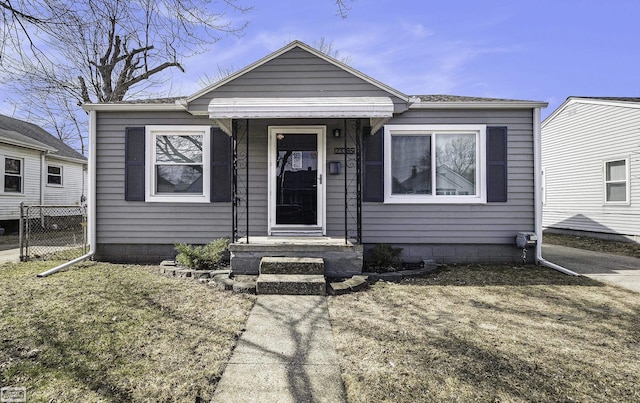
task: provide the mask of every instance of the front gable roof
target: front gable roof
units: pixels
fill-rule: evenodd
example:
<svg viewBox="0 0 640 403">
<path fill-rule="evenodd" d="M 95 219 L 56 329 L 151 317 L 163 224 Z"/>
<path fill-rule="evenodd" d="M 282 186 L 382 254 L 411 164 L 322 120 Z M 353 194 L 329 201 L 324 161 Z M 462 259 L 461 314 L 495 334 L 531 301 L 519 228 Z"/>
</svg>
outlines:
<svg viewBox="0 0 640 403">
<path fill-rule="evenodd" d="M 253 71 L 269 62 L 274 60 L 288 52 L 297 49 L 304 51 L 329 63 L 341 69 L 389 94 L 397 97 L 406 102 L 410 99 L 408 96 L 401 92 L 379 81 L 374 79 L 338 60 L 321 52 L 310 46 L 300 41 L 296 40 L 280 49 L 244 68 L 186 98 L 185 100 L 187 104 L 192 102 L 205 95 Z"/>
</svg>

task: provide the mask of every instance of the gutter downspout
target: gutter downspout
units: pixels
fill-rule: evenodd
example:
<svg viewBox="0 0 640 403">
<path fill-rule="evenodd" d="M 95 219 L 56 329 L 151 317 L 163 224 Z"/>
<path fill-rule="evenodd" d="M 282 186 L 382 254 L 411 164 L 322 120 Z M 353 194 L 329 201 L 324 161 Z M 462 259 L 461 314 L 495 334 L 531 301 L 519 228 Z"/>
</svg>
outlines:
<svg viewBox="0 0 640 403">
<path fill-rule="evenodd" d="M 46 151 L 42 151 L 44 152 L 41 152 L 40 165 L 40 198 L 39 202 L 40 206 L 45 204 L 45 199 L 44 195 L 45 189 L 45 182 L 48 175 L 48 171 L 46 171 Z"/>
<path fill-rule="evenodd" d="M 88 230 L 89 252 L 84 255 L 46 271 L 37 275 L 37 277 L 46 277 L 68 267 L 92 257 L 95 253 L 96 237 L 96 148 L 96 111 L 92 109 L 89 113 L 89 150 L 88 167 L 89 171 L 88 184 L 88 209 L 87 224 Z"/>
<path fill-rule="evenodd" d="M 537 238 L 535 259 L 537 264 L 556 270 L 568 275 L 577 276 L 581 275 L 554 263 L 545 260 L 542 256 L 542 244 L 543 240 L 542 233 L 542 196 L 541 192 L 542 186 L 541 139 L 541 108 L 538 107 L 533 109 L 533 120 L 534 160 L 534 179 L 535 227 L 535 231 Z"/>
</svg>

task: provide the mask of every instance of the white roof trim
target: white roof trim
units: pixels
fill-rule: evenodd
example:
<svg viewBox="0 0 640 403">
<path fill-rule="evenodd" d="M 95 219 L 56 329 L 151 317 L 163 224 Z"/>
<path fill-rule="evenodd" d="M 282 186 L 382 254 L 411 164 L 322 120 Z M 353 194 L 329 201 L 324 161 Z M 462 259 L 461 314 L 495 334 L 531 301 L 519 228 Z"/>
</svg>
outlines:
<svg viewBox="0 0 640 403">
<path fill-rule="evenodd" d="M 407 102 L 409 97 L 403 93 L 379 81 L 374 79 L 359 71 L 331 57 L 300 41 L 296 40 L 248 66 L 205 88 L 186 98 L 186 102 L 189 103 L 198 98 L 226 84 L 264 64 L 297 47 L 298 47 L 338 67 L 371 84 Z"/>
<path fill-rule="evenodd" d="M 177 101 L 173 103 L 91 103 L 83 104 L 82 107 L 85 111 L 185 111 L 185 106 Z"/>
<path fill-rule="evenodd" d="M 208 107 L 209 117 L 213 119 L 243 119 L 266 118 L 387 118 L 393 117 L 394 105 L 390 98 L 386 97 L 316 97 L 314 98 L 213 98 L 210 102 Z"/>
<path fill-rule="evenodd" d="M 409 109 L 462 109 L 466 108 L 471 109 L 514 109 L 545 108 L 549 104 L 544 102 L 512 101 L 503 102 L 497 101 L 484 102 L 480 101 L 476 102 L 462 101 L 458 102 L 454 101 L 440 102 L 432 102 L 424 101 L 410 104 Z"/>
<path fill-rule="evenodd" d="M 43 151 L 49 153 L 56 152 L 57 149 L 38 141 L 18 132 L 9 130 L 0 129 L 0 134 L 7 133 L 2 137 L 0 137 L 0 143 L 8 144 L 8 145 L 40 151 Z M 26 140 L 22 140 L 18 138 L 8 138 L 9 133 L 13 133 L 14 137 L 16 135 Z"/>
<path fill-rule="evenodd" d="M 600 105 L 621 107 L 628 108 L 640 108 L 640 102 L 607 99 L 591 98 L 585 98 L 570 96 L 555 110 L 542 122 L 542 127 L 544 127 L 550 122 L 559 114 L 564 110 L 570 106 L 576 104 L 591 104 Z"/>
</svg>

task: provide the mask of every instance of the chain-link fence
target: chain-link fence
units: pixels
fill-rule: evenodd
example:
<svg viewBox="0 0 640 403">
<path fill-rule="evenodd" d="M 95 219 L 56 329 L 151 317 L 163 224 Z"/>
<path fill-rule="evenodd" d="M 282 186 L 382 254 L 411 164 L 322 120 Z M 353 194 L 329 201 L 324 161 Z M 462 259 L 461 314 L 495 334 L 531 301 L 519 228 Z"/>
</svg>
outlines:
<svg viewBox="0 0 640 403">
<path fill-rule="evenodd" d="M 58 259 L 65 260 L 70 260 L 81 256 L 88 252 L 87 234 L 86 207 L 75 205 L 66 206 L 44 205 L 29 205 L 21 204 L 20 229 L 20 260 L 25 261 L 37 259 L 46 260 Z"/>
</svg>

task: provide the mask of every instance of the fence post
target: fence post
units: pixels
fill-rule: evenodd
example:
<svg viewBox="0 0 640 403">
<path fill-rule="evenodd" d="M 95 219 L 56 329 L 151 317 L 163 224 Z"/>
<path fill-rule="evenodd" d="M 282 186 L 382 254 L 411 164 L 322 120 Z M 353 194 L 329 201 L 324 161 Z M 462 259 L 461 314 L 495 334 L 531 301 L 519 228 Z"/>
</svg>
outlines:
<svg viewBox="0 0 640 403">
<path fill-rule="evenodd" d="M 24 202 L 21 202 L 20 205 L 19 231 L 19 245 L 20 255 L 19 257 L 20 261 L 24 261 L 23 256 L 24 258 L 23 250 L 24 244 L 23 240 L 24 232 Z"/>
</svg>

